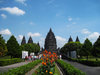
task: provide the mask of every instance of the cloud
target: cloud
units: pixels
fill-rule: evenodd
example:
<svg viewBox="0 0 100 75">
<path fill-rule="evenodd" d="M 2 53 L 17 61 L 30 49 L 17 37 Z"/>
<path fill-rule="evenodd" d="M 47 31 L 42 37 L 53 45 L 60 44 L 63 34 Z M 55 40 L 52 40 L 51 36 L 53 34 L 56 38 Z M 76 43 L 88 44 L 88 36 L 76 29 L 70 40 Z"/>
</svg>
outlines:
<svg viewBox="0 0 100 75">
<path fill-rule="evenodd" d="M 87 29 L 82 29 L 81 33 L 84 34 L 90 34 L 91 32 Z"/>
<path fill-rule="evenodd" d="M 37 25 L 33 22 L 28 23 L 31 25 Z"/>
<path fill-rule="evenodd" d="M 70 17 L 68 17 L 68 21 L 72 21 L 72 18 Z"/>
<path fill-rule="evenodd" d="M 56 36 L 57 44 L 58 47 L 62 47 L 67 41 L 65 38 L 58 36 Z"/>
<path fill-rule="evenodd" d="M 72 24 L 76 24 L 76 22 L 72 22 Z"/>
<path fill-rule="evenodd" d="M 37 37 L 41 36 L 40 33 L 34 33 L 30 32 L 26 35 L 33 37 Z"/>
<path fill-rule="evenodd" d="M 11 33 L 9 29 L 3 29 L 5 30 L 1 30 L 0 33 L 0 34 L 7 35 L 11 35 Z"/>
<path fill-rule="evenodd" d="M 24 3 L 27 1 L 25 0 L 14 0 L 17 2 L 22 4 L 26 6 L 28 4 Z"/>
<path fill-rule="evenodd" d="M 49 0 L 48 3 L 48 4 L 52 4 L 55 0 Z"/>
<path fill-rule="evenodd" d="M 89 39 L 93 42 L 95 42 L 99 36 L 100 34 L 100 33 L 96 32 L 91 33 L 90 36 L 89 34 L 87 38 Z"/>
<path fill-rule="evenodd" d="M 44 47 L 45 38 L 41 37 L 39 43 L 41 47 Z"/>
<path fill-rule="evenodd" d="M 7 8 L 0 8 L 0 10 L 5 11 L 6 11 L 11 14 L 21 16 L 19 15 L 24 15 L 25 13 L 26 12 L 22 10 L 17 7 L 11 7 L 13 8 L 9 7 L 5 7 Z"/>
<path fill-rule="evenodd" d="M 4 20 L 5 19 L 8 17 L 4 14 L 1 14 L 1 16 Z"/>
<path fill-rule="evenodd" d="M 24 35 L 18 35 L 17 39 L 20 40 L 22 40 L 23 36 Z"/>
</svg>

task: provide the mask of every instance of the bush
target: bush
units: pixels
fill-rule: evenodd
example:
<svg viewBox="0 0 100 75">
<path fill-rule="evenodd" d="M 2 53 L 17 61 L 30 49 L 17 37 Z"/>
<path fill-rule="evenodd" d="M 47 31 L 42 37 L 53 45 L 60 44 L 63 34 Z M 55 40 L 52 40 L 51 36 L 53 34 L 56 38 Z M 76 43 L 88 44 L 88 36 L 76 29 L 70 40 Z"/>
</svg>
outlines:
<svg viewBox="0 0 100 75">
<path fill-rule="evenodd" d="M 70 58 L 67 60 L 75 61 L 85 65 L 92 66 L 100 66 L 100 61 L 92 60 L 80 59 Z"/>
<path fill-rule="evenodd" d="M 0 74 L 1 75 L 25 75 L 25 73 L 29 71 L 33 68 L 38 64 L 42 61 L 41 60 L 37 60 L 35 61 L 22 66 L 12 69 L 7 72 Z"/>
<path fill-rule="evenodd" d="M 90 66 L 100 66 L 100 61 L 98 61 L 86 60 L 78 59 L 77 62 Z"/>
<path fill-rule="evenodd" d="M 61 67 L 66 75 L 87 75 L 85 73 L 80 70 L 79 70 L 71 65 L 61 60 L 57 60 L 57 64 Z"/>
<path fill-rule="evenodd" d="M 11 59 L 0 59 L 0 66 L 4 66 L 12 64 L 17 63 L 22 61 L 22 59 L 18 58 L 13 58 Z"/>
</svg>

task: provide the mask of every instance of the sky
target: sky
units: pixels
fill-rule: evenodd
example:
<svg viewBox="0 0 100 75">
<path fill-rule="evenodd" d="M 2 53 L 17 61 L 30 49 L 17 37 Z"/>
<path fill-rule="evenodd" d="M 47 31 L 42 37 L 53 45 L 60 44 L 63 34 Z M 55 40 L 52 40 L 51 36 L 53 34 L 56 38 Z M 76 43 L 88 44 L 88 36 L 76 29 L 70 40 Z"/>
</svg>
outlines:
<svg viewBox="0 0 100 75">
<path fill-rule="evenodd" d="M 75 41 L 77 36 L 79 37 L 81 43 L 83 43 L 86 38 L 87 38 L 93 43 L 96 41 L 100 34 L 100 0 L 0 0 L 0 32 L 6 41 L 10 38 L 11 35 L 14 35 L 19 43 L 20 44 L 22 37 L 23 39 L 23 34 L 25 37 L 27 42 L 30 35 L 31 36 L 33 40 L 34 43 L 38 43 L 39 42 L 41 47 L 44 47 L 44 43 L 46 36 L 49 31 L 50 27 L 54 33 L 57 41 L 57 47 L 62 47 L 68 40 L 70 36 L 74 39 L 72 40 Z"/>
</svg>

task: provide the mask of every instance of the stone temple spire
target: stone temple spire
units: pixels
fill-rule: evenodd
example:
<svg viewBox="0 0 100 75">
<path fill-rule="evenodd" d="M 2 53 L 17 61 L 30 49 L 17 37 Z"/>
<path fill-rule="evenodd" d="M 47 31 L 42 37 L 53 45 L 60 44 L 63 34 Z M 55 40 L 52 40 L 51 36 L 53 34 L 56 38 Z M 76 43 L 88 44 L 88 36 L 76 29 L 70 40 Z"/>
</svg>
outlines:
<svg viewBox="0 0 100 75">
<path fill-rule="evenodd" d="M 51 27 L 46 37 L 45 42 L 44 48 L 47 50 L 52 52 L 52 51 L 57 49 L 56 40 L 54 33 L 53 34 Z"/>
<path fill-rule="evenodd" d="M 72 40 L 71 35 L 68 41 L 69 42 L 73 42 L 73 38 Z"/>
<path fill-rule="evenodd" d="M 76 42 L 80 42 L 79 38 L 78 37 L 77 35 Z"/>
<path fill-rule="evenodd" d="M 21 42 L 21 45 L 26 44 L 26 40 L 24 35 Z"/>
<path fill-rule="evenodd" d="M 32 37 L 30 35 L 28 42 L 29 43 L 33 43 Z"/>
</svg>

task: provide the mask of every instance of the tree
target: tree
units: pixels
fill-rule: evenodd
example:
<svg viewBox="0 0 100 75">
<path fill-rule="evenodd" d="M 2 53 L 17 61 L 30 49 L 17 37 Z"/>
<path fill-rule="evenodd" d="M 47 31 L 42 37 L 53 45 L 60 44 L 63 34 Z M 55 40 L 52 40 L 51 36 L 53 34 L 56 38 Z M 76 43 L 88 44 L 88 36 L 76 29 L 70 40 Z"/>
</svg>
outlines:
<svg viewBox="0 0 100 75">
<path fill-rule="evenodd" d="M 93 51 L 92 52 L 93 56 L 98 57 L 100 57 L 100 35 L 97 40 L 94 44 L 93 47 Z"/>
<path fill-rule="evenodd" d="M 1 35 L 0 33 L 0 56 L 4 56 L 7 52 L 8 51 L 6 46 L 5 41 Z"/>
<path fill-rule="evenodd" d="M 29 54 L 33 52 L 36 54 L 40 51 L 40 48 L 37 44 L 33 43 L 29 43 L 27 44 L 21 45 L 20 49 L 21 47 L 21 51 L 22 50 L 28 51 Z"/>
<path fill-rule="evenodd" d="M 88 60 L 88 56 L 91 55 L 92 49 L 92 44 L 88 38 L 87 38 L 84 43 L 82 47 L 81 52 L 83 56 L 87 56 L 87 58 Z"/>
<path fill-rule="evenodd" d="M 7 42 L 8 54 L 9 55 L 11 55 L 11 57 L 20 57 L 21 55 L 21 51 L 18 43 L 15 37 L 14 38 L 13 34 Z"/>
<path fill-rule="evenodd" d="M 70 42 L 66 43 L 61 49 L 60 52 L 67 55 L 69 53 L 70 58 L 71 56 L 71 51 L 76 51 L 77 55 L 79 55 L 79 52 L 82 46 L 83 45 L 79 42 Z"/>
</svg>

